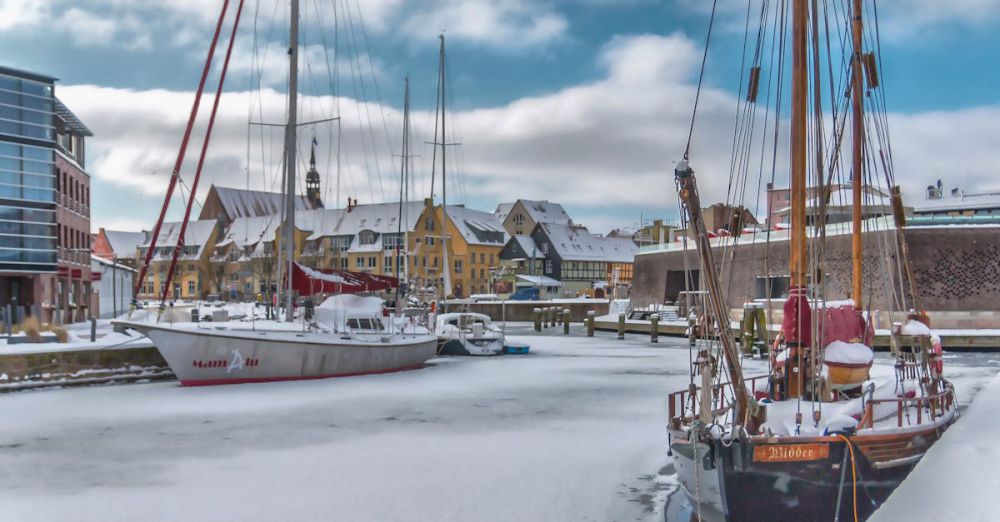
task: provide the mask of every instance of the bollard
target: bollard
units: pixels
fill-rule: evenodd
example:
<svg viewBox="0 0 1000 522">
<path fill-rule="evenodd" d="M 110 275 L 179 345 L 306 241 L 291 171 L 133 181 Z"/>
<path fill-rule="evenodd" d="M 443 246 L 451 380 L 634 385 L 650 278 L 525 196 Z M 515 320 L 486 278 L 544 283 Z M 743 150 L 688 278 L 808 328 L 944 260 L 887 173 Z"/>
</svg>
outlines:
<svg viewBox="0 0 1000 522">
<path fill-rule="evenodd" d="M 12 335 L 12 327 L 13 321 L 12 312 L 12 308 L 10 304 L 7 304 L 4 309 L 4 324 L 7 335 Z"/>
<path fill-rule="evenodd" d="M 547 329 L 548 325 L 548 317 L 550 313 L 550 308 L 548 307 L 543 307 L 542 310 L 542 327 Z"/>
<path fill-rule="evenodd" d="M 626 321 L 625 320 L 626 316 L 625 313 L 620 313 L 618 317 L 618 340 L 625 340 L 625 325 Z"/>
<path fill-rule="evenodd" d="M 91 317 L 90 322 L 91 322 L 90 337 L 90 342 L 96 342 L 97 320 L 96 318 Z"/>
<path fill-rule="evenodd" d="M 596 312 L 592 310 L 587 312 L 587 317 L 586 321 L 587 327 L 587 337 L 594 337 L 595 322 Z"/>
<path fill-rule="evenodd" d="M 658 343 L 658 332 L 659 314 L 653 314 L 650 318 L 650 343 Z"/>
<path fill-rule="evenodd" d="M 563 329 L 565 335 L 569 335 L 570 331 L 570 309 L 563 309 Z"/>
<path fill-rule="evenodd" d="M 16 310 L 16 318 L 17 324 L 23 324 L 25 319 L 25 311 L 23 305 L 17 305 Z"/>
<path fill-rule="evenodd" d="M 555 308 L 552 308 L 552 313 L 550 318 L 551 322 L 550 326 L 555 327 L 557 323 L 559 316 L 561 313 L 561 308 L 557 307 L 553 307 Z"/>
<path fill-rule="evenodd" d="M 541 326 L 542 314 L 542 310 L 539 308 L 534 308 L 533 310 L 534 330 L 537 332 L 541 332 L 542 328 Z"/>
</svg>

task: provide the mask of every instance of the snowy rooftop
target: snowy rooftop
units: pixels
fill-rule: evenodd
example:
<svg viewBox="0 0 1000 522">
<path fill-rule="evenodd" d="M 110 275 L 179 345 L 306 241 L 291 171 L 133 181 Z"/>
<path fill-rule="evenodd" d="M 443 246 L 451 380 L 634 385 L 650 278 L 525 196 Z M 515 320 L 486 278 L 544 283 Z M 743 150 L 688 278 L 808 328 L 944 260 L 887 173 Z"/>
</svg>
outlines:
<svg viewBox="0 0 1000 522">
<path fill-rule="evenodd" d="M 516 203 L 500 203 L 494 212 L 494 216 L 502 223 L 506 218 L 509 214 L 515 204 Z"/>
<path fill-rule="evenodd" d="M 217 224 L 216 220 L 199 220 L 189 222 L 185 231 L 183 244 L 188 247 L 197 246 L 198 248 L 197 254 L 193 257 L 200 258 Z M 181 222 L 171 222 L 162 224 L 157 242 L 157 249 L 176 246 L 180 235 Z M 146 241 L 142 246 L 149 247 L 150 241 Z M 193 256 L 184 255 L 183 258 L 189 258 Z"/>
<path fill-rule="evenodd" d="M 491 213 L 455 206 L 447 206 L 447 212 L 448 216 L 454 225 L 460 232 L 467 243 L 475 245 L 489 245 L 500 246 L 504 245 L 509 237 L 500 221 Z"/>
<path fill-rule="evenodd" d="M 231 223 L 224 238 L 215 245 L 220 247 L 232 244 L 239 248 L 255 245 L 260 242 L 274 241 L 275 232 L 281 225 L 281 215 L 274 214 L 266 216 L 242 217 L 235 220 Z"/>
<path fill-rule="evenodd" d="M 131 258 L 136 256 L 137 248 L 147 242 L 147 234 L 144 232 L 134 232 L 109 230 L 105 229 L 104 234 L 115 256 L 122 258 Z"/>
<path fill-rule="evenodd" d="M 546 200 L 541 201 L 523 200 L 519 200 L 533 220 L 537 223 L 569 224 L 571 219 L 564 209 L 561 204 L 550 202 Z"/>
<path fill-rule="evenodd" d="M 928 199 L 920 202 L 920 204 L 914 205 L 916 213 L 940 212 L 966 210 L 989 209 L 1000 209 L 1000 193 L 992 193 L 970 194 L 961 193 L 960 195 L 954 196 L 945 195 L 939 199 Z"/>
<path fill-rule="evenodd" d="M 632 240 L 627 238 L 610 238 L 591 234 L 585 227 L 572 227 L 568 225 L 549 223 L 541 223 L 540 225 L 562 260 L 599 261 L 621 263 L 632 263 L 639 250 Z"/>
<path fill-rule="evenodd" d="M 516 235 L 512 237 L 517 241 L 519 246 L 527 255 L 542 259 L 546 257 L 543 252 L 539 249 L 534 241 L 530 236 L 524 235 Z"/>
<path fill-rule="evenodd" d="M 282 213 L 284 195 L 282 193 L 258 191 L 217 186 L 213 185 L 210 190 L 215 191 L 228 217 L 234 219 L 241 217 L 262 216 Z M 296 196 L 296 210 L 307 210 L 312 207 L 304 196 Z"/>
<path fill-rule="evenodd" d="M 349 211 L 345 209 L 327 209 L 320 211 L 315 211 L 314 224 L 309 240 L 333 236 L 354 236 L 364 230 L 370 230 L 379 234 L 390 233 L 395 233 L 399 231 L 400 204 L 396 202 L 386 203 L 357 205 Z M 423 209 L 423 202 L 410 201 L 404 203 L 402 207 L 403 224 L 402 231 L 413 229 Z"/>
</svg>

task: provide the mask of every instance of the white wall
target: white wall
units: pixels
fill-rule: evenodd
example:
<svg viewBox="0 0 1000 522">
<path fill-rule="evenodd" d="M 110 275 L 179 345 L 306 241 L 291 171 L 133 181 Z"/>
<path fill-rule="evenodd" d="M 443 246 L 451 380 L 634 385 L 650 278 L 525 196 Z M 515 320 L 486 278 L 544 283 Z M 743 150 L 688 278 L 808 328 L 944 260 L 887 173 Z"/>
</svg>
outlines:
<svg viewBox="0 0 1000 522">
<path fill-rule="evenodd" d="M 93 291 L 98 295 L 98 318 L 112 318 L 116 310 L 118 315 L 128 312 L 132 296 L 134 271 L 120 266 L 114 267 L 92 260 L 92 273 L 101 273 L 101 280 L 92 284 Z"/>
</svg>

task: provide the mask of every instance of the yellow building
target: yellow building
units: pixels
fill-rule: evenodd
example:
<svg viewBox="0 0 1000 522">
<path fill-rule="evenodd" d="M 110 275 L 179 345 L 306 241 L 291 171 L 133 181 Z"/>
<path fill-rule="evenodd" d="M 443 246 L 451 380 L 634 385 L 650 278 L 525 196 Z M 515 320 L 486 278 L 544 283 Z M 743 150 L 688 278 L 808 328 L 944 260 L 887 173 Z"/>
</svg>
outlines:
<svg viewBox="0 0 1000 522">
<path fill-rule="evenodd" d="M 184 235 L 182 250 L 178 258 L 171 284 L 173 288 L 167 295 L 168 299 L 184 299 L 189 300 L 200 299 L 211 292 L 211 273 L 210 262 L 219 233 L 218 223 L 214 220 L 189 221 Z M 163 290 L 174 250 L 180 236 L 181 222 L 163 223 L 154 253 L 144 281 L 140 287 L 139 299 L 154 300 L 159 299 Z M 139 247 L 140 264 L 144 259 L 150 245 L 149 241 Z"/>
<path fill-rule="evenodd" d="M 443 214 L 441 205 L 433 206 L 430 200 L 426 200 L 409 243 L 410 261 L 410 278 L 413 285 L 433 291 L 435 295 L 461 298 L 469 295 L 491 293 L 493 273 L 499 265 L 499 254 L 508 237 L 501 222 L 491 213 L 478 211 L 459 206 L 449 206 Z M 442 240 L 446 249 L 451 288 L 449 293 L 445 290 L 443 268 L 445 253 L 442 247 Z"/>
</svg>

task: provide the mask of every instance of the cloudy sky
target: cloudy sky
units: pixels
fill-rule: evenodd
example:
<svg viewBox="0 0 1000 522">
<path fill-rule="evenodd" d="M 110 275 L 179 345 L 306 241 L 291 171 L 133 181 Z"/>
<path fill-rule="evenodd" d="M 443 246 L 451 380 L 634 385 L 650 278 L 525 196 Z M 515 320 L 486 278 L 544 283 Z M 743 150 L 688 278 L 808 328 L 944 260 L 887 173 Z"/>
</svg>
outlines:
<svg viewBox="0 0 1000 522">
<path fill-rule="evenodd" d="M 393 201 L 397 200 L 403 77 L 411 76 L 413 115 L 413 199 L 430 194 L 431 153 L 439 34 L 444 30 L 448 44 L 448 142 L 462 143 L 448 150 L 448 200 L 487 210 L 517 197 L 563 202 L 573 217 L 598 233 L 658 217 L 674 222 L 677 216 L 671 169 L 684 150 L 711 2 L 699 0 L 302 0 L 303 33 L 301 122 L 341 116 L 339 122 L 304 125 L 299 132 L 303 157 L 315 137 L 325 200 Z M 150 228 L 159 208 L 222 0 L 0 0 L 0 64 L 59 77 L 57 94 L 93 130 L 86 164 L 93 178 L 93 227 Z M 993 154 L 1000 146 L 1000 0 L 866 0 L 870 15 L 878 8 L 883 82 L 897 178 L 911 204 L 920 202 L 922 187 L 936 180 L 971 191 L 1000 190 Z M 280 129 L 248 126 L 248 121 L 279 122 L 285 115 L 287 1 L 247 0 L 199 195 L 213 183 L 274 190 L 279 183 Z M 726 199 L 741 78 L 748 1 L 721 0 L 690 157 L 700 176 L 704 202 Z M 182 176 L 189 188 L 202 138 L 196 131 Z M 787 175 L 779 157 L 774 180 L 784 186 Z M 743 201 L 760 214 L 757 195 L 746 195 Z M 754 159 L 749 192 L 754 192 L 759 173 Z M 762 0 L 749 0 L 750 13 L 759 13 Z M 757 124 L 763 125 L 769 111 L 759 107 Z M 203 101 L 202 128 L 212 99 Z M 178 199 L 171 216 L 181 213 Z"/>
</svg>

